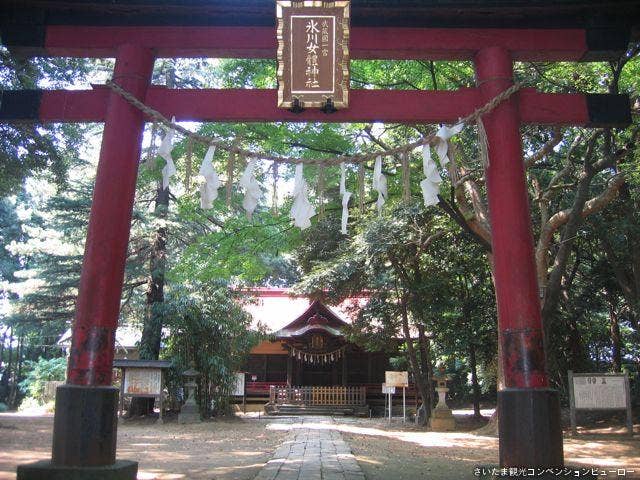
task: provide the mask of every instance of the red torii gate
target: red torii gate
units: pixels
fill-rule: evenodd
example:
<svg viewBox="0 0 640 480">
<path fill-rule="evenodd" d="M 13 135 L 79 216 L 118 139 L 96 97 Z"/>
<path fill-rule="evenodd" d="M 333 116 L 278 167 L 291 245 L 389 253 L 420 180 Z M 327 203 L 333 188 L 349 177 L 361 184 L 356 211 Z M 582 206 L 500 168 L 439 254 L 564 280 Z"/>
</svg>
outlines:
<svg viewBox="0 0 640 480">
<path fill-rule="evenodd" d="M 276 107 L 276 90 L 180 90 L 149 85 L 155 57 L 193 57 L 276 58 L 276 35 L 273 27 L 211 26 L 100 26 L 80 25 L 45 25 L 26 34 L 14 25 L 2 28 L 5 45 L 17 51 L 55 56 L 116 57 L 113 80 L 151 107 L 180 121 L 296 121 L 353 122 L 360 121 L 424 123 L 454 122 L 513 85 L 513 61 L 573 61 L 614 58 L 627 44 L 619 35 L 603 36 L 586 29 L 402 28 L 353 26 L 350 57 L 357 59 L 462 59 L 474 61 L 478 86 L 454 91 L 405 91 L 351 90 L 351 107 L 329 115 L 313 109 L 297 114 Z M 0 121 L 69 122 L 105 122 L 77 303 L 67 384 L 57 390 L 52 461 L 18 467 L 18 479 L 61 478 L 83 471 L 88 479 L 105 470 L 113 473 L 113 478 L 135 478 L 136 462 L 116 461 L 117 390 L 111 386 L 112 360 L 144 121 L 143 115 L 119 95 L 100 85 L 89 91 L 4 91 L 0 108 Z M 523 123 L 594 126 L 624 126 L 630 122 L 629 98 L 619 95 L 549 94 L 525 88 L 483 118 L 489 145 L 490 164 L 486 173 L 492 231 L 495 283 L 505 388 L 499 392 L 500 465 L 505 466 L 559 466 L 563 464 L 562 440 L 557 393 L 550 389 L 544 363 L 544 348 L 519 126 Z M 353 6 L 353 18 L 357 20 L 357 5 Z"/>
</svg>

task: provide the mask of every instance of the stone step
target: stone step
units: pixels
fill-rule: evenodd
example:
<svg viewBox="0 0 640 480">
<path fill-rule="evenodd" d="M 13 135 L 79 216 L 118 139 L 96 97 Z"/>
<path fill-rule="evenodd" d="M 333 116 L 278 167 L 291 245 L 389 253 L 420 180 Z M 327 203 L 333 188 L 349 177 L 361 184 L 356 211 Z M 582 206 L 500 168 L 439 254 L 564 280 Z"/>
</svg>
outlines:
<svg viewBox="0 0 640 480">
<path fill-rule="evenodd" d="M 360 415 L 358 416 L 368 415 L 369 411 L 368 406 L 313 406 L 291 405 L 272 405 L 269 409 L 270 413 L 276 415 Z"/>
</svg>

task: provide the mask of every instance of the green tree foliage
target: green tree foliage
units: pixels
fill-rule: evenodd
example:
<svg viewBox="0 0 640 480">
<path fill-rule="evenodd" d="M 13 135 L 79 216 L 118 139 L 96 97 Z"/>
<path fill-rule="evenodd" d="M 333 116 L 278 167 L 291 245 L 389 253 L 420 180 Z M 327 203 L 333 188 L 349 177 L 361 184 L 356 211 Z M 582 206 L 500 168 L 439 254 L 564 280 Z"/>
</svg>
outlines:
<svg viewBox="0 0 640 480">
<path fill-rule="evenodd" d="M 26 377 L 20 384 L 21 390 L 41 405 L 44 399 L 46 381 L 64 381 L 67 365 L 66 358 L 62 357 L 47 359 L 41 357 L 36 361 L 26 361 Z"/>
<path fill-rule="evenodd" d="M 190 368 L 195 368 L 199 373 L 198 401 L 203 417 L 227 414 L 229 407 L 229 394 L 235 388 L 235 373 L 240 370 L 246 359 L 249 351 L 262 337 L 257 330 L 252 329 L 251 318 L 233 297 L 227 286 L 223 284 L 193 284 L 173 288 L 165 303 L 165 315 L 168 332 L 166 339 L 167 350 L 165 355 L 173 360 L 175 371 L 173 389 L 182 384 L 181 373 Z"/>
<path fill-rule="evenodd" d="M 61 188 L 67 186 L 67 170 L 75 163 L 83 140 L 83 134 L 89 131 L 89 126 L 77 124 L 39 125 L 22 123 L 11 125 L 0 123 L 0 196 L 20 193 L 25 179 L 37 176 L 42 176 L 50 179 Z M 0 47 L 0 89 L 18 89 L 66 87 L 71 85 L 88 84 L 91 75 L 109 65 L 107 62 L 98 61 L 92 62 L 86 59 L 54 58 L 41 58 L 27 59 L 14 57 L 4 47 Z"/>
</svg>

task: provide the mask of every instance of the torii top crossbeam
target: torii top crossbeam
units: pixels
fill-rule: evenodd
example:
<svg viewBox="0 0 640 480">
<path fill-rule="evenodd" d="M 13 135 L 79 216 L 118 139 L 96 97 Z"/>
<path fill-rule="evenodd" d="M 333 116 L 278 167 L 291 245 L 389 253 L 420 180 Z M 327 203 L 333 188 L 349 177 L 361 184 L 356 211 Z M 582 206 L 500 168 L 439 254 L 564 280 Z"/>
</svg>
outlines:
<svg viewBox="0 0 640 480">
<path fill-rule="evenodd" d="M 83 1 L 5 0 L 0 8 L 0 25 L 4 44 L 19 55 L 115 57 L 114 82 L 162 114 L 181 120 L 210 121 L 367 121 L 423 123 L 454 122 L 513 86 L 513 61 L 567 61 L 614 60 L 624 51 L 640 16 L 638 1 L 603 2 L 564 0 L 459 1 L 451 0 L 352 0 L 351 57 L 358 59 L 396 59 L 473 60 L 476 72 L 476 87 L 450 91 L 353 90 L 350 107 L 329 115 L 310 109 L 298 114 L 276 108 L 276 90 L 183 90 L 149 86 L 154 60 L 159 56 L 197 56 L 254 58 L 276 58 L 275 6 L 273 0 L 135 0 Z M 105 123 L 77 303 L 66 386 L 58 389 L 52 460 L 56 468 L 115 465 L 116 390 L 110 388 L 113 353 L 144 120 L 143 114 L 114 92 L 98 87 L 87 91 L 4 91 L 0 106 L 0 121 L 72 122 L 101 120 Z M 630 122 L 629 100 L 622 95 L 548 94 L 525 88 L 482 117 L 490 151 L 486 175 L 492 237 L 492 252 L 505 389 L 498 392 L 501 466 L 562 466 L 562 440 L 557 393 L 550 389 L 545 367 L 544 346 L 520 133 L 521 123 L 620 127 Z M 33 477 L 18 473 L 18 479 L 50 478 L 47 465 L 33 467 Z M 135 472 L 119 477 L 135 479 Z"/>
<path fill-rule="evenodd" d="M 508 51 L 514 61 L 576 61 L 613 59 L 627 47 L 632 23 L 640 14 L 638 2 L 622 2 L 613 10 L 610 2 L 499 1 L 481 2 L 441 1 L 437 2 L 353 0 L 351 55 L 353 59 L 421 59 L 472 60 L 480 48 L 498 45 Z M 73 4 L 57 1 L 11 0 L 0 7 L 3 44 L 19 54 L 52 56 L 115 57 L 122 41 L 153 50 L 155 57 L 276 58 L 273 2 L 269 0 L 244 1 L 196 0 L 189 2 L 120 0 L 115 2 L 86 1 Z M 352 90 L 352 107 L 329 116 L 313 109 L 300 116 L 275 107 L 274 90 L 165 90 L 160 87 L 151 87 L 143 100 L 151 107 L 178 120 L 209 121 L 328 121 L 337 122 L 370 121 L 420 123 L 452 122 L 480 106 L 482 101 L 477 89 L 430 92 L 420 91 Z M 629 121 L 625 100 L 613 97 L 560 94 L 544 95 L 527 88 L 518 96 L 522 123 L 596 126 L 625 124 Z M 91 91 L 65 91 L 7 93 L 0 109 L 0 120 L 27 119 L 58 122 L 104 121 L 108 91 L 97 88 Z"/>
</svg>

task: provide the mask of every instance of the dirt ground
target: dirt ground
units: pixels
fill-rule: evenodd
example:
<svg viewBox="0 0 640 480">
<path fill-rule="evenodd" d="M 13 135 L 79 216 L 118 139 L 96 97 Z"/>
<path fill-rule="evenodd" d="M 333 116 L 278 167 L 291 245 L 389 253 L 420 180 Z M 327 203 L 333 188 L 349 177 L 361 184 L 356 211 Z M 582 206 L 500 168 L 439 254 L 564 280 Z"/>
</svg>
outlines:
<svg viewBox="0 0 640 480">
<path fill-rule="evenodd" d="M 162 425 L 144 423 L 121 423 L 118 427 L 118 458 L 139 461 L 138 480 L 204 479 L 209 480 L 251 480 L 271 457 L 275 449 L 284 439 L 286 432 L 267 430 L 265 421 L 237 420 L 209 422 L 193 425 L 181 425 L 176 422 L 168 422 Z M 15 471 L 18 464 L 50 458 L 53 416 L 21 416 L 14 414 L 0 414 L 0 480 L 15 479 Z"/>
<path fill-rule="evenodd" d="M 211 422 L 186 426 L 171 422 L 159 425 L 142 422 L 120 424 L 118 434 L 118 457 L 140 461 L 139 479 L 251 480 L 286 436 L 294 420 L 247 417 L 241 419 Z M 462 431 L 451 433 L 426 432 L 398 419 L 389 424 L 383 419 L 361 419 L 335 417 L 332 427 L 339 430 L 350 445 L 368 480 L 472 479 L 475 466 L 498 464 L 497 438 L 477 435 L 468 431 L 475 424 L 461 413 L 457 418 Z M 53 416 L 49 415 L 31 416 L 0 413 L 0 479 L 14 479 L 16 465 L 49 457 Z M 625 478 L 640 478 L 640 440 L 612 434 L 612 428 L 603 428 L 594 435 L 582 435 L 576 438 L 564 437 L 565 463 L 579 467 L 599 467 L 607 470 L 627 468 Z M 610 474 L 600 478 L 624 478 Z"/>
<path fill-rule="evenodd" d="M 368 480 L 425 480 L 476 479 L 474 468 L 480 466 L 498 465 L 498 441 L 496 437 L 483 436 L 473 433 L 469 430 L 476 427 L 467 412 L 455 416 L 461 431 L 448 433 L 426 432 L 410 424 L 404 424 L 395 419 L 390 425 L 383 419 L 366 420 L 369 424 L 346 419 L 336 425 L 343 433 L 344 438 L 349 444 Z M 640 478 L 640 440 L 637 436 L 632 439 L 620 433 L 625 429 L 607 427 L 581 434 L 574 438 L 565 434 L 564 443 L 565 464 L 574 468 L 597 468 L 608 473 L 599 478 Z M 625 469 L 625 476 L 619 476 L 617 469 Z"/>
</svg>

